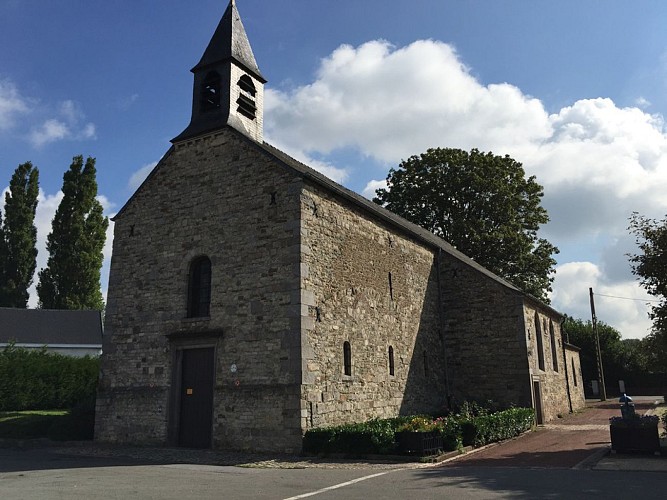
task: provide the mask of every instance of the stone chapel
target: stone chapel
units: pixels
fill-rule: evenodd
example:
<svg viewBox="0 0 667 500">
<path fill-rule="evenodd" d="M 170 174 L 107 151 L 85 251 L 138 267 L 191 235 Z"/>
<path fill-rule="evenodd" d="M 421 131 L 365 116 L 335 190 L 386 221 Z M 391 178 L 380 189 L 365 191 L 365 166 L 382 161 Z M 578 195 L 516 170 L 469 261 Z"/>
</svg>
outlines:
<svg viewBox="0 0 667 500">
<path fill-rule="evenodd" d="M 223 449 L 299 452 L 303 433 L 310 428 L 396 415 L 443 411 L 454 401 L 490 399 L 500 404 L 535 407 L 539 424 L 583 406 L 584 400 L 578 350 L 565 341 L 561 328 L 562 315 L 474 262 L 444 241 L 336 183 L 263 141 L 263 91 L 266 80 L 260 71 L 235 4 L 231 1 L 199 63 L 195 68 L 191 121 L 147 178 L 116 216 L 95 430 L 97 441 Z"/>
</svg>

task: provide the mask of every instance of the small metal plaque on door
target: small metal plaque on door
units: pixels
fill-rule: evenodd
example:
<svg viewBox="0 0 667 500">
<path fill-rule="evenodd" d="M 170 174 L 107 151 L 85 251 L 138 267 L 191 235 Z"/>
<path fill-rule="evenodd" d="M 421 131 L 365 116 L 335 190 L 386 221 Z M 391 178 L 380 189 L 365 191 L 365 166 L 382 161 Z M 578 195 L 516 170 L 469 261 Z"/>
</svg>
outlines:
<svg viewBox="0 0 667 500">
<path fill-rule="evenodd" d="M 192 395 L 193 393 L 193 389 L 191 388 L 187 388 L 186 391 L 186 395 Z"/>
</svg>

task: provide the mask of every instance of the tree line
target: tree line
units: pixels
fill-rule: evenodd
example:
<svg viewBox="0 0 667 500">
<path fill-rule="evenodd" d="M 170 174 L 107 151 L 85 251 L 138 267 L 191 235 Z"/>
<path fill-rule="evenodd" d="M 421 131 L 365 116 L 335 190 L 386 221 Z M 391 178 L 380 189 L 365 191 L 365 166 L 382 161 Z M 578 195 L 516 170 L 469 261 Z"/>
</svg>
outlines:
<svg viewBox="0 0 667 500">
<path fill-rule="evenodd" d="M 97 198 L 97 187 L 95 159 L 90 157 L 75 156 L 69 168 L 64 174 L 62 187 L 63 197 L 56 211 L 46 245 L 49 256 L 46 266 L 38 272 L 37 292 L 41 309 L 85 309 L 102 310 L 104 306 L 100 282 L 100 276 L 108 219 L 103 214 L 103 209 Z M 11 177 L 8 191 L 5 196 L 4 211 L 0 209 L 0 307 L 27 308 L 30 288 L 35 275 L 37 254 L 37 232 L 35 220 L 39 194 L 39 169 L 29 161 L 18 166 Z"/>
</svg>

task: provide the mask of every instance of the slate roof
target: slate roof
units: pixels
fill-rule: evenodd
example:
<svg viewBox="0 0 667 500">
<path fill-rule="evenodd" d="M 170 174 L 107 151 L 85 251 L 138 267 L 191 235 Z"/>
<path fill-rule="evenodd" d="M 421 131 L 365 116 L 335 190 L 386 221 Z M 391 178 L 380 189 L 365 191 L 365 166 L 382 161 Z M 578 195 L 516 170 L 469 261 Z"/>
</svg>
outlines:
<svg viewBox="0 0 667 500">
<path fill-rule="evenodd" d="M 57 310 L 0 308 L 0 343 L 7 343 L 12 340 L 22 344 L 28 344 L 51 345 L 56 344 L 87 345 L 102 345 L 102 328 L 101 315 L 100 311 L 78 310 Z"/>
<path fill-rule="evenodd" d="M 262 76 L 257 64 L 234 0 L 232 0 L 226 10 L 200 61 L 191 71 L 195 72 L 207 66 L 231 59 L 235 61 L 259 79 L 262 83 L 266 83 L 266 79 Z"/>
</svg>

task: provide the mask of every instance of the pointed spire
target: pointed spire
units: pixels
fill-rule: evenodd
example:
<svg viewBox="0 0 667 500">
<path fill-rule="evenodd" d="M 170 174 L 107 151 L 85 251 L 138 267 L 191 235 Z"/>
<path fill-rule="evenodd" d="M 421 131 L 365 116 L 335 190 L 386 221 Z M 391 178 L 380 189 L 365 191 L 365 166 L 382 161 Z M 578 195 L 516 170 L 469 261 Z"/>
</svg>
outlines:
<svg viewBox="0 0 667 500">
<path fill-rule="evenodd" d="M 200 61 L 191 71 L 195 72 L 204 68 L 224 61 L 233 60 L 263 83 L 267 80 L 262 76 L 255 59 L 244 27 L 237 9 L 235 0 L 231 0 L 211 40 Z"/>
</svg>

